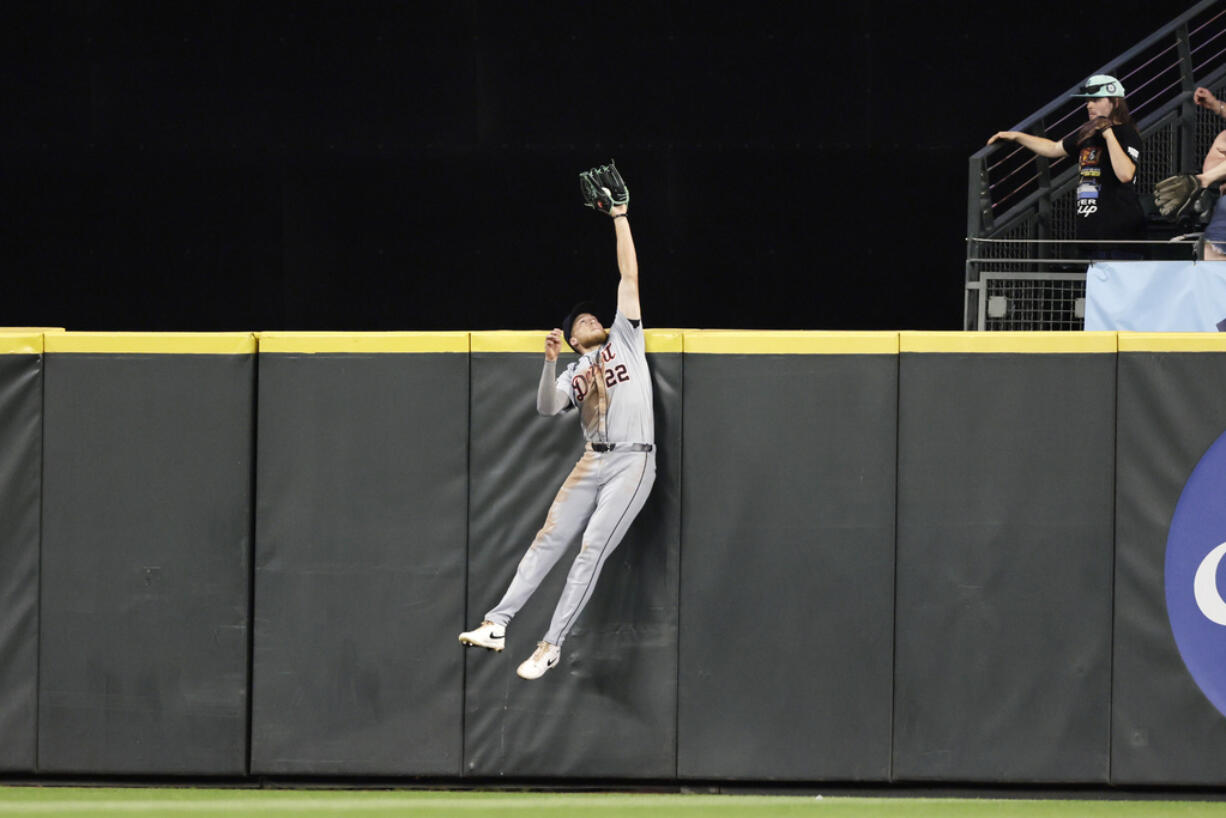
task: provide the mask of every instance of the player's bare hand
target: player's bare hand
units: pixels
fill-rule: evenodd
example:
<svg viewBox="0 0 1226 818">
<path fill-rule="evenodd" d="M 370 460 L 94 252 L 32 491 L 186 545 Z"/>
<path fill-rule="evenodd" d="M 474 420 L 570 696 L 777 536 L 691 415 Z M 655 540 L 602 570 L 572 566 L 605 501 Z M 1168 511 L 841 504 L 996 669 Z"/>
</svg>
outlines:
<svg viewBox="0 0 1226 818">
<path fill-rule="evenodd" d="M 1193 95 L 1193 102 L 1216 113 L 1221 113 L 1221 104 L 1211 91 L 1204 87 L 1197 87 Z"/>
<path fill-rule="evenodd" d="M 1016 138 L 1016 133 L 1011 131 L 1001 131 L 993 135 L 987 142 L 988 145 L 994 144 L 999 141 L 1012 141 Z"/>
<path fill-rule="evenodd" d="M 545 342 L 545 359 L 550 362 L 557 361 L 562 343 L 562 330 L 555 327 L 547 336 Z"/>
</svg>

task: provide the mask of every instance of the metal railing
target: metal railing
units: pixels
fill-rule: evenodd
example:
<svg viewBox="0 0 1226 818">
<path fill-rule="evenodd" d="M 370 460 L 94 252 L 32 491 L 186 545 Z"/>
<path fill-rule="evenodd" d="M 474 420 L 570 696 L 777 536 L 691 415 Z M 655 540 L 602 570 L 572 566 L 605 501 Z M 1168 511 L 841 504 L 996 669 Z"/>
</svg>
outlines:
<svg viewBox="0 0 1226 818">
<path fill-rule="evenodd" d="M 966 277 L 964 329 L 1081 329 L 1084 312 L 1084 261 L 1078 261 L 1074 216 L 1077 163 L 1069 158 L 1048 160 L 1010 142 L 985 147 L 969 158 Z M 1226 97 L 1226 0 L 1203 0 L 1127 52 L 1089 74 L 1117 75 L 1128 91 L 1129 106 L 1145 145 L 1135 184 L 1148 214 L 1152 211 L 1153 184 L 1170 175 L 1198 170 L 1217 133 L 1226 128 L 1226 120 L 1193 104 L 1192 94 L 1197 85 L 1211 88 L 1219 99 Z M 1075 86 L 1011 129 L 1060 141 L 1084 123 L 1084 101 L 1070 97 L 1080 86 Z M 1172 230 L 1151 219 L 1152 257 L 1190 258 L 1188 245 L 1162 246 Z"/>
<path fill-rule="evenodd" d="M 1030 258 L 1024 258 L 1020 252 L 1009 258 L 968 255 L 968 264 L 980 265 L 978 279 L 966 283 L 966 329 L 986 331 L 1080 330 L 1084 328 L 1087 261 L 1083 258 L 1063 258 L 1044 250 L 1042 246 L 1092 244 L 1098 242 L 1081 242 L 1058 239 L 1049 241 L 1030 239 L 986 238 L 968 240 L 968 246 L 984 248 L 1016 246 L 1022 248 L 1038 246 L 1040 250 Z M 1195 258 L 1200 242 L 1199 233 L 1158 241 L 1139 241 L 1119 242 L 1121 248 L 1144 250 L 1150 258 L 1172 260 Z M 981 249 L 980 254 L 993 251 Z"/>
</svg>

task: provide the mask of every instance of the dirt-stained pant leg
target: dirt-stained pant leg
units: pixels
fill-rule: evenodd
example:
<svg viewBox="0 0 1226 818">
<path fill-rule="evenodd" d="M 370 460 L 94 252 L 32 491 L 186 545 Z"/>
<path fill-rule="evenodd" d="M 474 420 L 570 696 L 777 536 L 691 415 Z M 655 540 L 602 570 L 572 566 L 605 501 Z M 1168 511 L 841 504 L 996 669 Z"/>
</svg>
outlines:
<svg viewBox="0 0 1226 818">
<path fill-rule="evenodd" d="M 513 580 L 500 602 L 484 616 L 486 620 L 505 626 L 527 601 L 563 553 L 583 529 L 596 506 L 598 483 L 598 454 L 588 451 L 582 456 L 560 488 L 548 512 L 545 522 L 520 562 Z"/>
<path fill-rule="evenodd" d="M 656 471 L 655 453 L 614 453 L 602 455 L 597 469 L 599 486 L 596 498 L 596 508 L 584 532 L 580 551 L 570 569 L 565 586 L 544 641 L 560 646 L 590 598 L 606 559 L 618 546 L 649 495 L 654 482 Z"/>
</svg>

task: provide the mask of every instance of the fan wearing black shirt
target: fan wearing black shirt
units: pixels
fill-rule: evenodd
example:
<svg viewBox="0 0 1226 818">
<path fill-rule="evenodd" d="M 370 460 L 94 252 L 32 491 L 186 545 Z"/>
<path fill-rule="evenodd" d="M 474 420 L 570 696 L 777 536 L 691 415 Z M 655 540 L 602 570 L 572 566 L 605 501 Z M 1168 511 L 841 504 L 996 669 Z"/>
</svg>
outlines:
<svg viewBox="0 0 1226 818">
<path fill-rule="evenodd" d="M 1088 121 L 1075 132 L 1058 141 L 1014 131 L 999 131 L 988 140 L 988 144 L 1004 141 L 1013 141 L 1041 156 L 1053 159 L 1064 157 L 1076 158 L 1080 174 L 1076 192 L 1075 220 L 1078 239 L 1097 240 L 1145 239 L 1145 219 L 1134 184 L 1142 152 L 1142 141 L 1129 113 L 1121 81 L 1109 75 L 1093 75 L 1073 97 L 1085 98 Z M 1136 246 L 1122 245 L 1110 246 L 1110 240 L 1100 245 L 1092 245 L 1090 255 L 1095 258 L 1140 258 L 1144 255 Z"/>
</svg>

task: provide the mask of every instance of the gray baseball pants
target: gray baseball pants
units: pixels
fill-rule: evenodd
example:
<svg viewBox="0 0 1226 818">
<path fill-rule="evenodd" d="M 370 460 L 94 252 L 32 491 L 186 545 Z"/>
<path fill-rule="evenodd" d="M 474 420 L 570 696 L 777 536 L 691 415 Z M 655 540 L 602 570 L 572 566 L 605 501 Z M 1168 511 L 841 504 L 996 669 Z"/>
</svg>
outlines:
<svg viewBox="0 0 1226 818">
<path fill-rule="evenodd" d="M 500 602 L 484 616 L 486 620 L 505 626 L 527 601 L 570 544 L 582 532 L 581 548 L 572 565 L 544 641 L 554 645 L 561 645 L 589 599 L 606 559 L 617 547 L 647 499 L 655 479 L 655 452 L 594 452 L 589 449 L 583 455 L 559 490 L 549 510 L 545 522 L 520 562 L 514 578 Z"/>
</svg>

